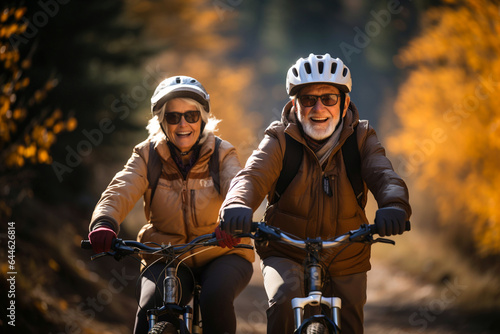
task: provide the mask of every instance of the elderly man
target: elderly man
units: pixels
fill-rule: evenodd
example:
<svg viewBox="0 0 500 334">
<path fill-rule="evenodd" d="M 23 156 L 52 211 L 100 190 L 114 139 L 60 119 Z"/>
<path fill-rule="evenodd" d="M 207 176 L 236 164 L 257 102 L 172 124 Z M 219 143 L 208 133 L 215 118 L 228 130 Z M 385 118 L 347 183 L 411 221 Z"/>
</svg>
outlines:
<svg viewBox="0 0 500 334">
<path fill-rule="evenodd" d="M 375 222 L 381 237 L 403 233 L 411 212 L 407 188 L 404 182 L 394 171 L 373 129 L 367 121 L 359 119 L 358 111 L 349 96 L 352 86 L 350 71 L 340 59 L 324 55 L 311 55 L 307 58 L 301 58 L 288 70 L 286 88 L 291 98 L 282 111 L 282 120 L 274 122 L 267 128 L 265 137 L 247 162 L 245 168 L 236 175 L 220 211 L 221 229 L 232 234 L 249 231 L 253 212 L 268 195 L 268 204 L 264 219 L 269 224 L 302 238 L 330 238 L 357 228 L 364 223 L 368 223 L 364 209 L 367 191 L 371 191 L 378 204 Z M 275 242 L 271 242 L 267 245 L 257 245 L 257 251 L 261 258 L 261 265 L 266 292 L 269 300 L 268 319 L 268 333 L 293 333 L 293 313 L 290 302 L 292 298 L 306 296 L 303 284 L 302 264 L 306 255 L 303 251 Z M 339 296 L 342 300 L 341 322 L 343 333 L 363 333 L 363 308 L 366 301 L 367 272 L 370 268 L 370 247 L 362 244 L 353 244 L 341 250 L 321 252 L 321 259 L 328 278 L 323 290 L 325 294 Z M 282 193 L 277 188 L 277 182 L 283 169 L 290 168 L 284 161 L 285 153 L 290 142 L 301 149 L 294 154 L 301 156 L 300 168 Z M 348 174 L 353 174 L 352 168 L 345 162 L 347 154 L 342 148 L 351 136 L 355 139 L 354 151 L 359 152 L 358 168 L 360 176 L 361 191 L 356 191 Z"/>
</svg>

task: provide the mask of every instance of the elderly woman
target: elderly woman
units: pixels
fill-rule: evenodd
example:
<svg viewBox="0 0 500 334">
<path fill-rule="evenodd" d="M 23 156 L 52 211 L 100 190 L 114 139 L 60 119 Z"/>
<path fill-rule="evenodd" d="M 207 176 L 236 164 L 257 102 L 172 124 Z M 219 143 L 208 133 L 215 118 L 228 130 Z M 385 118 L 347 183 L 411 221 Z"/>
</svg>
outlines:
<svg viewBox="0 0 500 334">
<path fill-rule="evenodd" d="M 200 302 L 204 333 L 236 333 L 236 322 L 233 301 L 249 282 L 253 271 L 251 263 L 254 259 L 253 250 L 232 248 L 238 242 L 217 228 L 218 212 L 228 190 L 231 180 L 241 168 L 235 148 L 231 144 L 216 137 L 213 132 L 218 122 L 210 113 L 210 96 L 196 79 L 185 76 L 174 76 L 160 83 L 151 99 L 153 116 L 147 127 L 150 135 L 145 141 L 137 145 L 123 170 L 117 173 L 102 195 L 92 215 L 89 238 L 95 252 L 108 251 L 119 230 L 120 225 L 139 199 L 144 196 L 144 205 L 147 222 L 138 234 L 138 241 L 162 244 L 176 244 L 188 242 L 200 235 L 217 231 L 221 247 L 214 247 L 188 258 L 178 272 L 182 287 L 183 304 L 187 304 L 192 296 L 193 276 L 202 287 Z M 146 310 L 156 305 L 161 305 L 161 297 L 155 284 L 165 273 L 165 263 L 157 262 L 146 268 L 141 283 L 141 293 L 134 333 L 148 333 Z M 219 163 L 219 182 L 214 182 L 209 169 L 209 162 L 216 149 Z M 161 165 L 161 173 L 157 182 L 151 180 L 151 172 L 148 168 L 149 159 L 156 159 Z M 143 258 L 143 263 L 148 266 L 155 259 Z"/>
</svg>

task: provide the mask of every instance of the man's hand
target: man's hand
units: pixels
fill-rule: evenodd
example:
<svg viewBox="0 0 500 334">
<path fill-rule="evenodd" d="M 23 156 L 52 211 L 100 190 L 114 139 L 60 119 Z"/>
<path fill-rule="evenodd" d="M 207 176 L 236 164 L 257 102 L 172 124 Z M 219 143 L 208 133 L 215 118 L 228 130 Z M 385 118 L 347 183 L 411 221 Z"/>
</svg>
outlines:
<svg viewBox="0 0 500 334">
<path fill-rule="evenodd" d="M 241 240 L 241 238 L 235 238 L 231 235 L 221 230 L 220 224 L 215 230 L 215 234 L 218 241 L 219 246 L 223 248 L 227 247 L 230 249 L 239 244 Z"/>
<path fill-rule="evenodd" d="M 402 209 L 394 207 L 385 207 L 387 208 L 382 208 L 376 211 L 375 224 L 377 227 L 378 233 L 381 237 L 394 235 L 398 234 L 402 234 L 405 230 L 407 218 L 406 212 Z"/>
<path fill-rule="evenodd" d="M 111 248 L 112 241 L 117 237 L 116 233 L 111 229 L 107 227 L 100 227 L 89 233 L 88 237 L 90 241 L 93 250 L 97 255 L 97 253 L 108 252 Z"/>
<path fill-rule="evenodd" d="M 221 230 L 225 232 L 230 234 L 245 233 L 251 233 L 251 227 L 253 212 L 251 208 L 247 206 L 243 205 L 230 205 L 222 210 L 220 218 L 220 222 Z"/>
</svg>

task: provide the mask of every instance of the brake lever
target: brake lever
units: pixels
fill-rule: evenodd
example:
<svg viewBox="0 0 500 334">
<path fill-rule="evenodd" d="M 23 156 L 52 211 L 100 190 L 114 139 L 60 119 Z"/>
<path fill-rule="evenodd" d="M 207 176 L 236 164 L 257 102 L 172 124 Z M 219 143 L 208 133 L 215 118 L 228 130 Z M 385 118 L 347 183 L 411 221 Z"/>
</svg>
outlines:
<svg viewBox="0 0 500 334">
<path fill-rule="evenodd" d="M 373 243 L 373 238 L 371 233 L 372 233 L 368 224 L 362 224 L 358 230 L 353 230 L 348 232 L 349 236 L 349 241 L 354 242 L 369 243 Z"/>
<path fill-rule="evenodd" d="M 390 244 L 395 245 L 395 241 L 390 239 L 384 238 L 378 238 L 374 240 L 373 239 L 373 243 L 377 243 L 377 242 Z"/>
<path fill-rule="evenodd" d="M 120 261 L 120 260 L 128 255 L 134 254 L 138 252 L 136 249 L 132 248 L 133 247 L 126 246 L 122 239 L 116 238 L 115 238 L 113 242 L 112 248 L 113 250 L 106 252 L 104 252 L 97 254 L 91 256 L 91 260 L 94 260 L 100 258 L 104 256 L 112 256 L 116 261 Z M 116 251 L 116 249 L 119 249 L 120 251 Z"/>
<path fill-rule="evenodd" d="M 232 247 L 235 248 L 248 249 L 252 250 L 255 248 L 251 245 L 247 244 L 239 244 Z"/>
<path fill-rule="evenodd" d="M 269 240 L 278 240 L 282 237 L 280 236 L 281 232 L 282 231 L 278 228 L 266 225 L 262 225 L 264 226 L 259 226 L 259 228 L 256 232 L 256 238 L 260 238 L 261 237 L 261 233 L 267 236 L 266 238 Z"/>
<path fill-rule="evenodd" d="M 98 259 L 105 256 L 112 255 L 108 252 L 103 252 L 101 253 L 95 254 L 90 257 L 91 261 Z"/>
</svg>

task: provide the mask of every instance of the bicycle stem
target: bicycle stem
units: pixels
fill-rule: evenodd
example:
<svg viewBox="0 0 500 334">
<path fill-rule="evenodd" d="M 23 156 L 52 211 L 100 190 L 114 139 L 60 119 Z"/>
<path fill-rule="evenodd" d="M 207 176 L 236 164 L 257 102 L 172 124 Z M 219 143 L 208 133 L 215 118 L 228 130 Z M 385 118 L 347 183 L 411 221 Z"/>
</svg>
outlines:
<svg viewBox="0 0 500 334">
<path fill-rule="evenodd" d="M 330 317 L 338 327 L 340 330 L 340 319 L 341 299 L 337 297 L 323 297 L 321 291 L 323 279 L 322 276 L 322 269 L 319 263 L 319 252 L 322 248 L 321 243 L 315 242 L 308 243 L 306 248 L 309 254 L 309 260 L 306 268 L 309 291 L 308 297 L 301 298 L 297 297 L 292 299 L 292 307 L 294 311 L 295 319 L 295 329 L 299 328 L 303 322 L 304 308 L 306 305 L 317 306 L 326 305 L 330 311 Z"/>
</svg>

